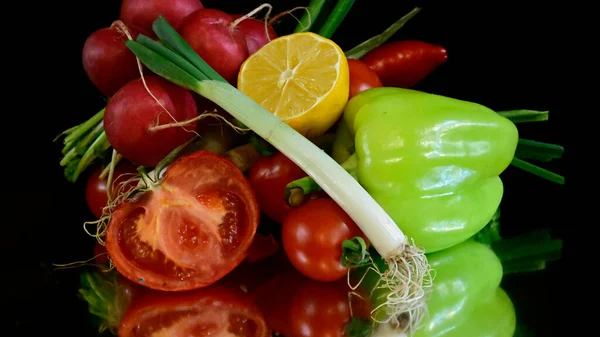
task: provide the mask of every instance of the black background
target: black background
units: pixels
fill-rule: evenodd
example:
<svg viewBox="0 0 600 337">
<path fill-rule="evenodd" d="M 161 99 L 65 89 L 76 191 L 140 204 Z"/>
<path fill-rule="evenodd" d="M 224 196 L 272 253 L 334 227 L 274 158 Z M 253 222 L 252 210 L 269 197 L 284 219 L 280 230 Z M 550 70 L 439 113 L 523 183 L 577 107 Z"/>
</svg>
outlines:
<svg viewBox="0 0 600 337">
<path fill-rule="evenodd" d="M 449 60 L 415 88 L 434 93 L 477 102 L 496 110 L 523 109 L 551 110 L 551 120 L 546 123 L 519 126 L 521 137 L 562 144 L 567 148 L 564 158 L 546 167 L 567 176 L 567 186 L 559 186 L 510 167 L 502 176 L 505 186 L 502 218 L 503 234 L 509 236 L 542 227 L 552 227 L 554 235 L 566 240 L 563 260 L 550 265 L 546 271 L 533 274 L 506 277 L 502 283 L 516 305 L 519 322 L 527 325 L 539 336 L 557 336 L 571 310 L 560 310 L 569 294 L 564 289 L 571 269 L 566 266 L 574 256 L 575 244 L 567 238 L 572 227 L 566 219 L 571 213 L 566 207 L 569 178 L 566 168 L 571 156 L 566 129 L 568 115 L 557 100 L 565 68 L 555 42 L 562 31 L 563 8 L 516 5 L 503 2 L 495 4 L 484 1 L 470 4 L 447 1 L 421 2 L 357 0 L 354 8 L 333 38 L 345 50 L 378 33 L 417 4 L 425 8 L 394 36 L 394 40 L 415 39 L 446 46 Z M 10 199 L 0 237 L 3 299 L 7 311 L 9 335 L 27 336 L 42 332 L 46 334 L 93 336 L 95 331 L 88 316 L 86 305 L 76 297 L 78 280 L 78 270 L 53 271 L 52 264 L 90 259 L 94 241 L 83 232 L 81 224 L 92 217 L 85 203 L 82 183 L 73 184 L 66 182 L 59 167 L 60 147 L 51 141 L 61 131 L 86 119 L 105 105 L 105 100 L 87 79 L 81 65 L 81 49 L 87 36 L 96 29 L 107 26 L 118 17 L 120 1 L 72 1 L 55 1 L 42 4 L 36 10 L 35 26 L 22 21 L 13 26 L 17 39 L 30 38 L 28 47 L 37 54 L 22 58 L 35 74 L 15 82 L 14 87 L 28 88 L 18 102 L 28 108 L 13 113 L 23 126 L 18 127 L 17 156 L 12 157 L 23 169 L 10 178 Z M 233 12 L 246 12 L 259 5 L 259 1 L 206 1 L 203 5 Z M 309 1 L 279 1 L 271 2 L 276 13 Z M 293 18 L 288 17 L 289 28 L 294 26 Z M 34 34 L 26 33 L 26 29 L 34 29 Z M 557 296 L 557 289 L 565 294 Z M 275 28 L 285 29 L 285 24 Z"/>
</svg>

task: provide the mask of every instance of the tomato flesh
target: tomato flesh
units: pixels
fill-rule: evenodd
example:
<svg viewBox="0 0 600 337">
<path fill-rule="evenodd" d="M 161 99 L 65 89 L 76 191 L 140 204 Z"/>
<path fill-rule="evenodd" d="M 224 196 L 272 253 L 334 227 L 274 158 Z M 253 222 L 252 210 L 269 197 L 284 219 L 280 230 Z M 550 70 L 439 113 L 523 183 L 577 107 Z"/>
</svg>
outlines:
<svg viewBox="0 0 600 337">
<path fill-rule="evenodd" d="M 207 288 L 190 292 L 183 292 L 172 295 L 153 291 L 133 303 L 127 310 L 120 323 L 119 330 L 119 337 L 159 337 L 166 336 L 173 337 L 204 336 L 249 337 L 268 337 L 270 332 L 260 311 L 244 293 L 228 288 L 217 286 Z"/>
<path fill-rule="evenodd" d="M 112 215 L 106 238 L 108 252 L 117 270 L 133 281 L 150 288 L 169 291 L 179 291 L 200 288 L 214 283 L 242 262 L 254 237 L 259 219 L 259 209 L 253 193 L 241 171 L 227 159 L 207 151 L 200 151 L 183 157 L 168 168 L 161 183 L 130 203 L 125 204 Z"/>
</svg>

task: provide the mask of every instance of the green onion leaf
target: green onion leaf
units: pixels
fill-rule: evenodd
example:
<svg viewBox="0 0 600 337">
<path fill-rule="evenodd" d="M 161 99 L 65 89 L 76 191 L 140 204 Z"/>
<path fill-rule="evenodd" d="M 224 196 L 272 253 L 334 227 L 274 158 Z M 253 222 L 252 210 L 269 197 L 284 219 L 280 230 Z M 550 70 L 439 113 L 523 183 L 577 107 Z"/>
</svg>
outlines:
<svg viewBox="0 0 600 337">
<path fill-rule="evenodd" d="M 162 42 L 169 48 L 175 51 L 184 57 L 195 66 L 210 79 L 224 82 L 228 82 L 205 62 L 175 30 L 162 15 L 159 15 L 158 19 L 153 22 L 153 30 Z"/>
<path fill-rule="evenodd" d="M 372 50 L 384 43 L 388 40 L 401 28 L 411 19 L 422 10 L 420 7 L 416 7 L 407 14 L 395 22 L 380 34 L 373 37 L 361 43 L 345 53 L 347 58 L 359 59 L 365 55 Z"/>
<path fill-rule="evenodd" d="M 565 183 L 565 178 L 558 174 L 552 172 L 530 163 L 526 161 L 515 157 L 510 164 L 521 169 L 525 171 L 561 185 Z"/>
<path fill-rule="evenodd" d="M 332 37 L 337 30 L 344 19 L 354 4 L 355 0 L 339 0 L 333 10 L 330 14 L 323 26 L 319 29 L 318 34 L 328 39 Z"/>
</svg>

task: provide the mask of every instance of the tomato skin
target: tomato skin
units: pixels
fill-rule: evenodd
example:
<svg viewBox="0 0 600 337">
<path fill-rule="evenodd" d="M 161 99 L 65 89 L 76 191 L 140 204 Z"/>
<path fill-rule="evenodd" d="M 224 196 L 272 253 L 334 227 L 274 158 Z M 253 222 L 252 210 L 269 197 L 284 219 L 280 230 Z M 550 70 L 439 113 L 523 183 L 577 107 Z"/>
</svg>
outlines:
<svg viewBox="0 0 600 337">
<path fill-rule="evenodd" d="M 257 229 L 260 215 L 256 198 L 245 176 L 230 160 L 209 151 L 199 151 L 179 158 L 167 168 L 160 183 L 148 191 L 121 205 L 113 212 L 106 233 L 106 248 L 117 271 L 132 281 L 152 289 L 167 291 L 182 291 L 196 289 L 211 285 L 231 271 L 245 259 Z"/>
<path fill-rule="evenodd" d="M 104 168 L 102 167 L 98 167 L 93 171 L 86 184 L 85 196 L 88 207 L 93 214 L 98 218 L 102 217 L 103 208 L 108 205 L 108 197 L 106 191 L 107 178 L 101 180 L 99 177 Z M 113 173 L 112 195 L 119 191 L 120 187 L 119 184 L 126 181 L 131 178 L 137 173 L 137 169 L 131 162 L 123 161 L 117 164 Z M 131 182 L 120 191 L 127 192 L 134 188 L 136 183 Z"/>
<path fill-rule="evenodd" d="M 348 59 L 350 85 L 349 100 L 357 94 L 365 90 L 378 87 L 383 87 L 382 83 L 377 74 L 367 65 L 363 62 L 359 60 L 355 59 Z"/>
<path fill-rule="evenodd" d="M 331 198 L 320 198 L 311 200 L 297 208 L 286 217 L 282 229 L 282 241 L 284 249 L 292 265 L 306 276 L 312 279 L 325 282 L 338 280 L 345 277 L 348 270 L 340 264 L 342 252 L 341 246 L 344 240 L 351 239 L 358 236 L 363 237 L 368 245 L 368 240 L 351 218 Z"/>
<path fill-rule="evenodd" d="M 368 297 L 359 289 L 351 290 L 345 279 L 333 282 L 320 282 L 307 278 L 288 264 L 279 267 L 279 273 L 256 291 L 256 301 L 264 315 L 269 327 L 274 331 L 287 337 L 307 337 L 311 336 L 324 337 L 346 337 L 344 332 L 346 324 L 351 321 L 352 315 L 365 319 L 370 319 L 371 305 Z"/>
<path fill-rule="evenodd" d="M 277 223 L 282 224 L 285 218 L 293 209 L 287 203 L 285 199 L 285 188 L 287 184 L 293 181 L 308 176 L 305 172 L 281 152 L 276 152 L 275 154 L 259 158 L 250 169 L 248 175 L 251 186 L 255 192 L 262 212 Z"/>
<path fill-rule="evenodd" d="M 232 332 L 241 337 L 269 337 L 270 333 L 263 316 L 258 308 L 249 297 L 239 290 L 217 285 L 207 288 L 174 294 L 155 291 L 149 291 L 139 298 L 135 299 L 123 316 L 119 325 L 118 332 L 119 337 L 134 337 L 150 336 L 152 332 L 162 328 L 167 330 L 169 336 L 178 337 L 185 337 L 193 335 L 215 335 L 219 336 L 226 331 Z M 187 315 L 179 315 L 182 311 Z M 228 315 L 224 319 L 222 314 Z"/>
<path fill-rule="evenodd" d="M 447 60 L 446 48 L 420 41 L 407 40 L 401 41 L 386 43 L 376 48 L 361 58 L 361 61 L 368 65 L 372 70 L 376 72 L 384 86 L 389 87 L 411 88 L 423 79 L 439 66 Z"/>
<path fill-rule="evenodd" d="M 306 281 L 295 295 L 290 307 L 291 315 L 291 329 L 293 337 L 345 337 L 344 329 L 346 325 L 351 319 L 351 312 L 348 297 L 348 290 L 345 286 L 345 282 L 324 283 L 312 281 Z"/>
</svg>

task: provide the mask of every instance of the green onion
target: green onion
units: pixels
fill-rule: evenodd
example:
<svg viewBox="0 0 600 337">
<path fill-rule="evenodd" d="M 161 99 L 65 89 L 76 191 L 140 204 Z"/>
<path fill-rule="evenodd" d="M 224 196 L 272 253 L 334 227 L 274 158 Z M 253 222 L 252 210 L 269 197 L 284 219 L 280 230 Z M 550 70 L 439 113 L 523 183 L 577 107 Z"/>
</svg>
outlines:
<svg viewBox="0 0 600 337">
<path fill-rule="evenodd" d="M 418 322 L 426 308 L 425 297 L 431 286 L 429 271 L 430 267 L 422 250 L 413 245 L 385 211 L 347 171 L 313 143 L 293 129 L 280 119 L 229 84 L 211 76 L 211 67 L 197 54 L 185 54 L 180 51 L 190 48 L 161 15 L 153 24 L 154 30 L 163 44 L 148 43 L 148 39 L 138 37 L 137 41 L 126 41 L 127 45 L 138 58 L 153 72 L 214 102 L 251 129 L 304 170 L 354 220 L 389 267 L 379 275 L 382 282 L 395 289 L 398 297 L 385 302 L 390 306 L 387 311 L 391 319 L 402 319 L 407 312 L 414 314 L 415 319 L 408 324 L 408 329 L 413 328 Z M 185 71 L 193 65 L 202 73 Z M 407 275 L 411 278 L 409 282 L 400 280 Z M 175 51 L 169 54 L 165 49 Z M 419 271 L 411 273 L 407 269 Z"/>
<path fill-rule="evenodd" d="M 401 28 L 411 19 L 422 10 L 420 7 L 416 7 L 407 14 L 395 22 L 380 34 L 373 37 L 356 46 L 345 53 L 347 58 L 359 59 L 365 55 L 372 50 L 384 43 L 388 40 Z"/>
<path fill-rule="evenodd" d="M 331 38 L 342 22 L 354 4 L 355 0 L 339 0 L 331 13 L 322 27 L 318 30 L 317 34 L 321 35 L 323 37 L 327 38 Z"/>
<path fill-rule="evenodd" d="M 565 179 L 563 176 L 547 170 L 519 158 L 515 157 L 510 164 L 525 171 L 561 185 L 565 183 Z"/>
<path fill-rule="evenodd" d="M 310 32 L 316 21 L 323 7 L 327 0 L 311 0 L 311 1 L 308 7 L 308 11 L 304 13 L 294 31 L 295 33 L 300 32 Z"/>
<path fill-rule="evenodd" d="M 509 119 L 514 123 L 538 122 L 543 121 L 547 121 L 549 117 L 549 111 L 541 111 L 522 109 L 520 110 L 516 110 L 500 111 L 497 113 Z"/>
<path fill-rule="evenodd" d="M 564 152 L 564 148 L 560 145 L 547 143 L 524 139 L 519 139 L 518 144 L 516 151 L 516 157 L 526 160 L 528 159 L 541 161 L 548 162 L 552 160 L 561 158 Z"/>
</svg>

